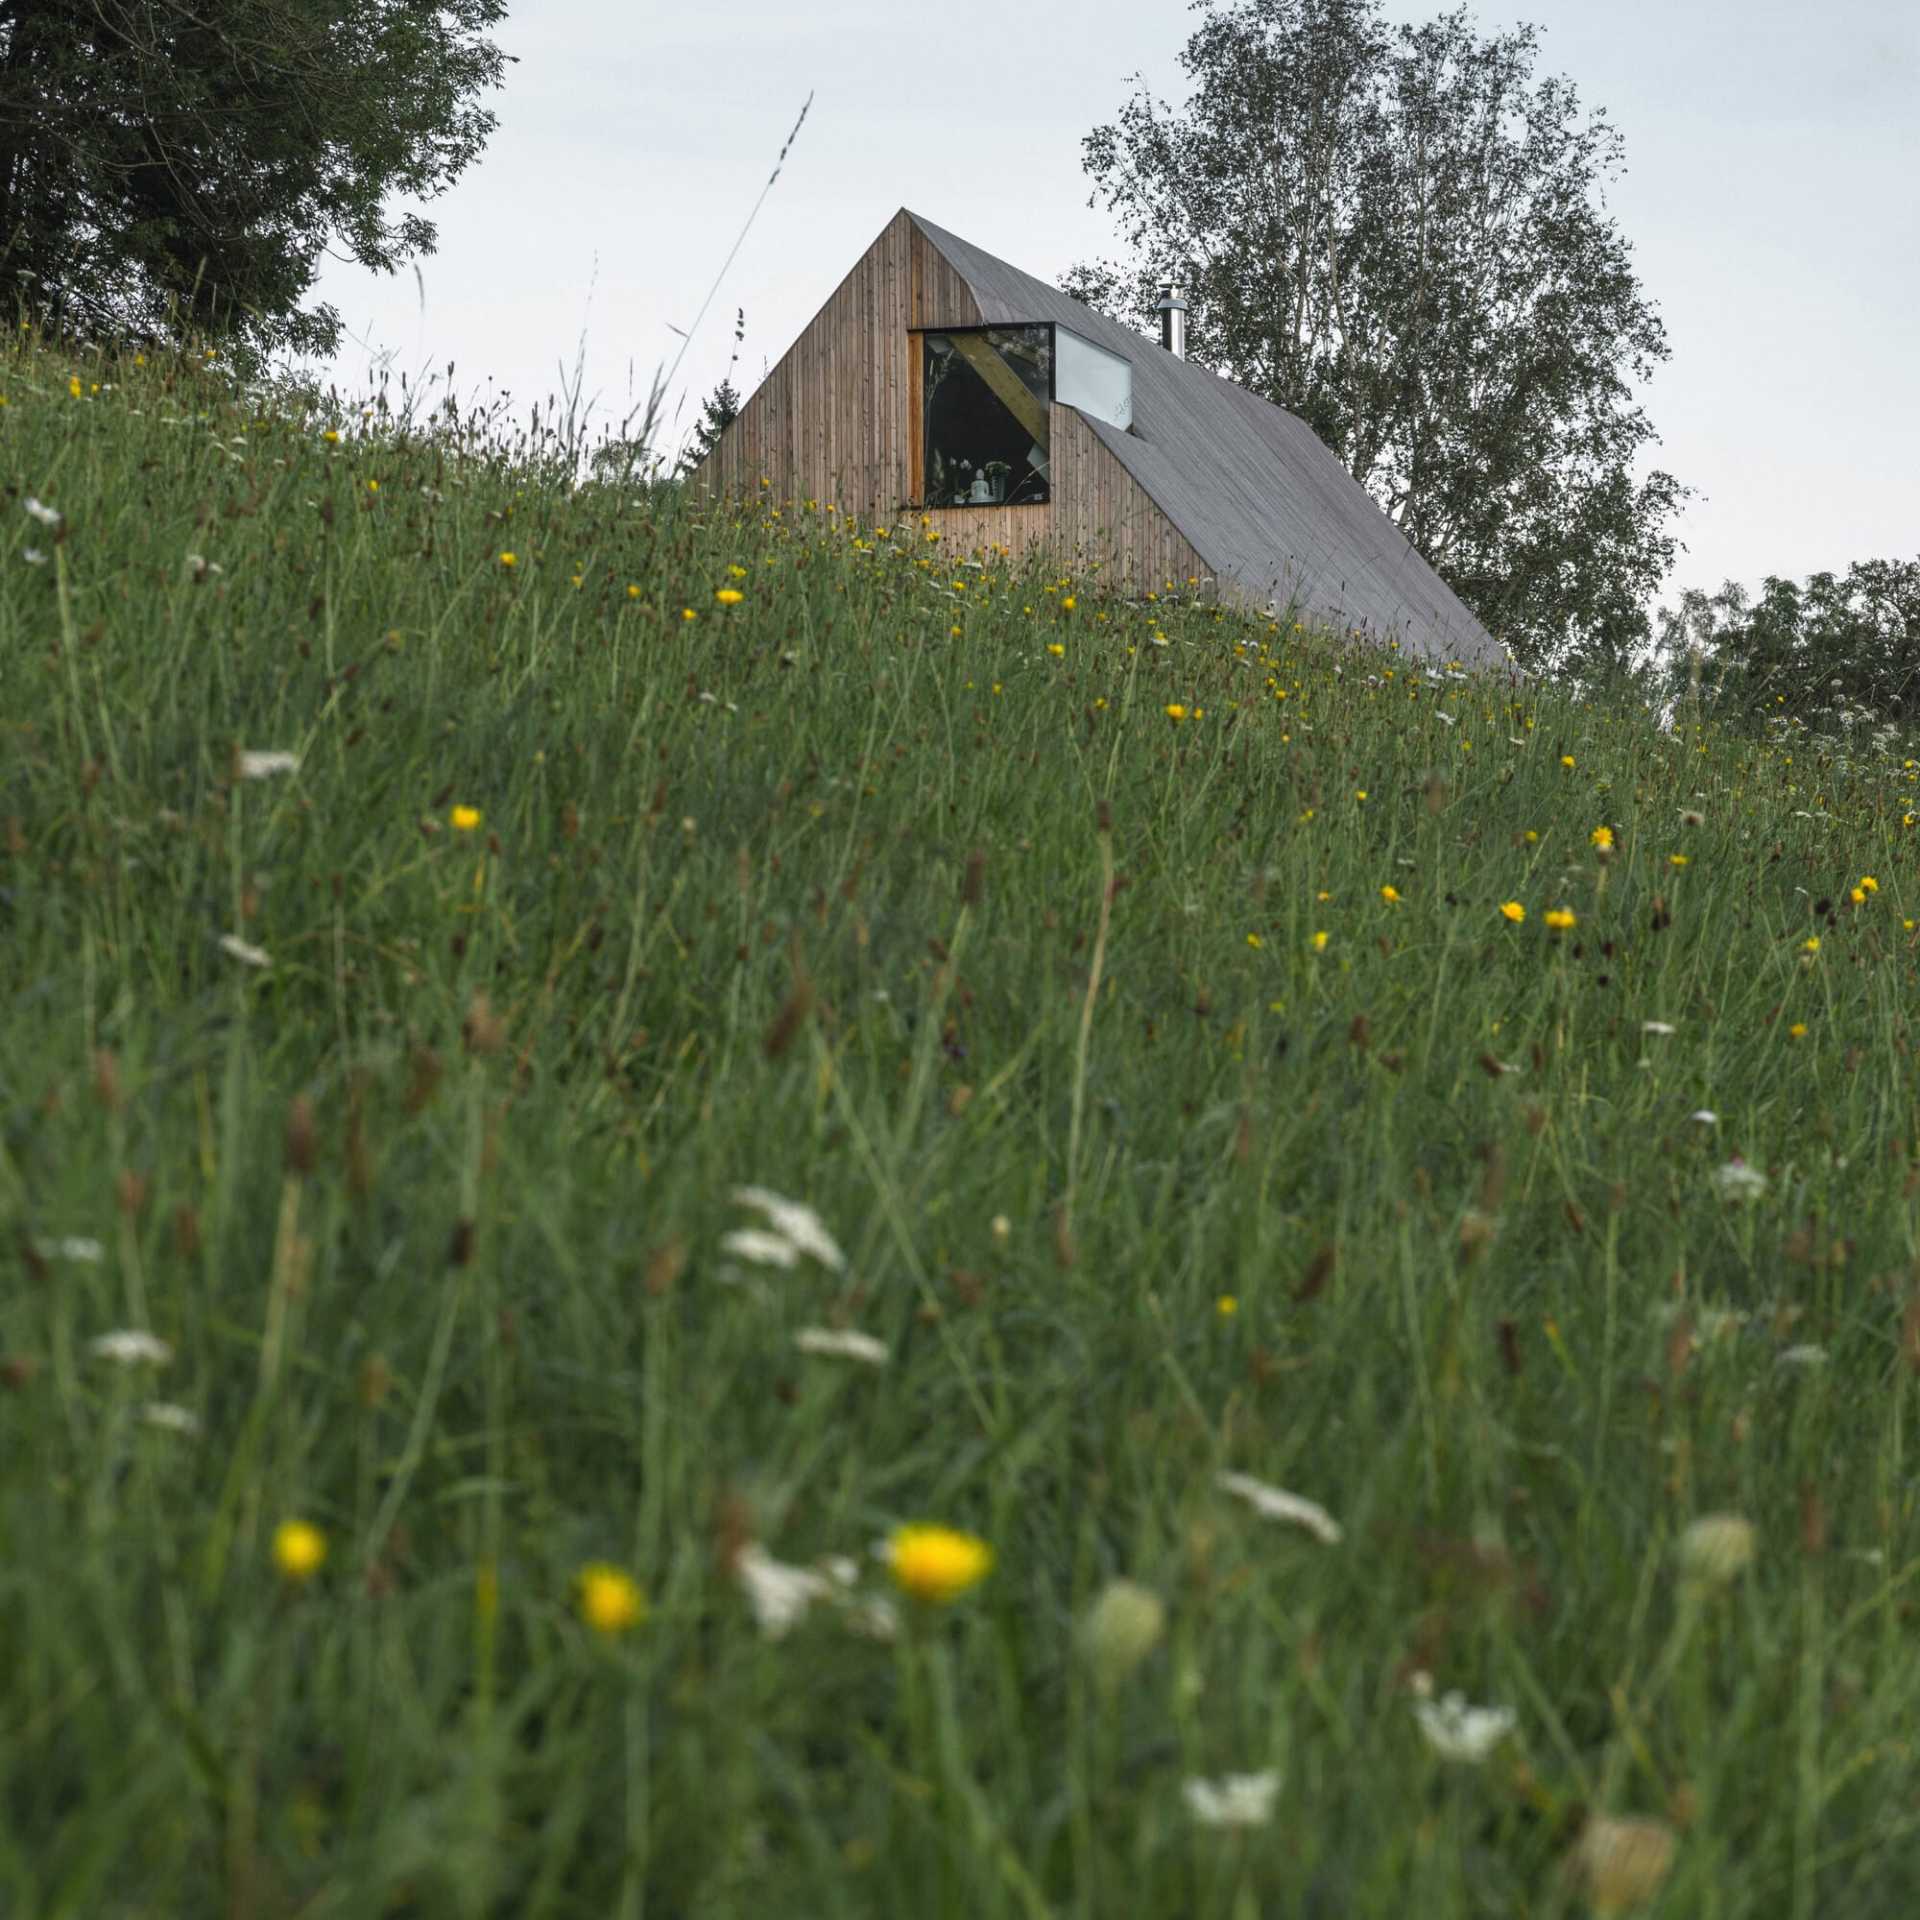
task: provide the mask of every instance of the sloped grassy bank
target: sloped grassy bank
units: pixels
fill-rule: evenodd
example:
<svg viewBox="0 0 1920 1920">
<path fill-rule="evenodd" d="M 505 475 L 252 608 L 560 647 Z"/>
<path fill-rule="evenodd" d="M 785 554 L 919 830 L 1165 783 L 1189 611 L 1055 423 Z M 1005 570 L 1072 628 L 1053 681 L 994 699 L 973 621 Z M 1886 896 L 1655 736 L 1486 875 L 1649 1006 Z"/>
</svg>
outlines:
<svg viewBox="0 0 1920 1920">
<path fill-rule="evenodd" d="M 536 457 L 248 403 L 214 367 L 71 354 L 26 333 L 0 362 L 0 1245 L 0 1890 L 21 1914 L 1361 1913 L 1903 1914 L 1913 1902 L 1913 1443 L 1913 771 L 1894 742 L 1745 741 L 1184 604 L 1184 583 L 1141 605 L 794 501 L 731 517 L 562 487 Z M 974 1535 L 985 1557 L 876 1558 L 909 1521 Z M 805 1219 L 737 1201 L 742 1186 L 806 1203 Z M 1452 1690 L 1503 1718 L 1435 1717 Z"/>
</svg>

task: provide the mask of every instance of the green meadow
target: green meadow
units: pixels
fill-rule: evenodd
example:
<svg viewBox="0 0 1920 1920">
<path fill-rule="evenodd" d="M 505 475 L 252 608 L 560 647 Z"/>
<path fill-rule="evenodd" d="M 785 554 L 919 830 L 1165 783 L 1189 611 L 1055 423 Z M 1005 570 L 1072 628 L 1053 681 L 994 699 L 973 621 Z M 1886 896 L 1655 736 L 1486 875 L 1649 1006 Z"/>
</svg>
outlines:
<svg viewBox="0 0 1920 1920">
<path fill-rule="evenodd" d="M 1915 763 L 1870 723 L 1743 732 L 1514 674 L 1483 675 L 1209 604 L 1177 580 L 1148 600 L 800 500 L 706 509 L 669 487 L 574 486 L 550 435 L 498 447 L 460 421 L 250 397 L 216 362 L 80 352 L 25 331 L 0 356 L 0 1913 L 26 1920 L 833 1916 L 1199 1920 L 1287 1916 L 1907 1916 L 1920 1908 L 1915 1034 Z"/>
</svg>

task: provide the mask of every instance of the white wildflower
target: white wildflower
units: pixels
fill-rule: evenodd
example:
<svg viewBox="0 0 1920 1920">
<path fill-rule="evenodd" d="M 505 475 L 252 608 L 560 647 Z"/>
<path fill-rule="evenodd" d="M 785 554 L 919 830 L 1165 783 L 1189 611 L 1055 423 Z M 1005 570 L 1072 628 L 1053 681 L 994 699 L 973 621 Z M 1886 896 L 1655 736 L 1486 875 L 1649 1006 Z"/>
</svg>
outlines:
<svg viewBox="0 0 1920 1920">
<path fill-rule="evenodd" d="M 833 1596 L 835 1586 L 828 1576 L 811 1569 L 782 1563 L 771 1556 L 757 1543 L 750 1543 L 736 1556 L 735 1571 L 745 1590 L 751 1610 L 764 1638 L 781 1640 L 804 1615 L 813 1601 Z"/>
<path fill-rule="evenodd" d="M 271 964 L 269 955 L 264 949 L 243 940 L 236 935 L 228 934 L 220 937 L 219 944 L 224 952 L 247 965 L 259 968 L 266 968 Z"/>
<path fill-rule="evenodd" d="M 774 1233 L 784 1238 L 797 1252 L 807 1254 L 834 1271 L 844 1270 L 845 1257 L 814 1209 L 758 1186 L 743 1186 L 732 1190 L 734 1203 L 762 1213 Z"/>
<path fill-rule="evenodd" d="M 892 1643 L 897 1637 L 899 1625 L 898 1611 L 889 1599 L 883 1596 L 848 1603 L 845 1612 L 845 1621 L 849 1630 L 865 1638 L 885 1643 Z"/>
<path fill-rule="evenodd" d="M 1437 1701 L 1418 1700 L 1414 1708 L 1419 1725 L 1430 1746 L 1444 1759 L 1467 1764 L 1483 1764 L 1496 1746 L 1515 1728 L 1517 1715 L 1510 1708 L 1470 1706 L 1462 1693 L 1453 1690 Z"/>
<path fill-rule="evenodd" d="M 1703 1108 L 1695 1111 L 1689 1116 L 1690 1120 L 1698 1124 L 1709 1127 L 1716 1126 L 1718 1122 L 1718 1115 L 1711 1110 Z"/>
<path fill-rule="evenodd" d="M 40 1245 L 43 1256 L 63 1259 L 77 1263 L 95 1265 L 104 1259 L 104 1248 L 98 1239 L 80 1236 L 68 1236 Z"/>
<path fill-rule="evenodd" d="M 57 528 L 63 524 L 63 517 L 60 512 L 49 507 L 35 497 L 28 497 L 23 504 L 25 511 L 38 523 L 51 528 Z"/>
<path fill-rule="evenodd" d="M 1712 1177 L 1717 1190 L 1724 1199 L 1737 1203 L 1753 1198 L 1764 1192 L 1768 1184 L 1765 1175 L 1736 1157 L 1715 1170 Z"/>
<path fill-rule="evenodd" d="M 172 1346 L 151 1333 L 141 1329 L 125 1329 L 99 1336 L 89 1343 L 89 1353 L 124 1367 L 142 1364 L 165 1366 L 172 1358 Z"/>
<path fill-rule="evenodd" d="M 1648 1020 L 1642 1022 L 1642 1033 L 1660 1036 L 1671 1036 L 1677 1030 L 1673 1024 L 1658 1020 Z"/>
<path fill-rule="evenodd" d="M 190 1437 L 197 1435 L 201 1429 L 201 1421 L 190 1410 L 174 1403 L 160 1402 L 147 1402 L 140 1408 L 140 1417 L 143 1423 L 154 1428 Z"/>
<path fill-rule="evenodd" d="M 1342 1538 L 1342 1529 L 1324 1508 L 1309 1500 L 1237 1472 L 1218 1474 L 1216 1483 L 1221 1489 L 1246 1500 L 1262 1517 L 1299 1525 L 1328 1545 L 1337 1544 Z"/>
<path fill-rule="evenodd" d="M 242 750 L 239 756 L 239 770 L 241 779 L 250 780 L 264 779 L 281 774 L 297 773 L 300 763 L 299 756 L 292 752 L 280 750 Z"/>
<path fill-rule="evenodd" d="M 1816 1367 L 1826 1364 L 1829 1358 L 1828 1350 L 1817 1344 L 1798 1344 L 1782 1350 L 1776 1357 L 1776 1364 L 1781 1366 Z"/>
<path fill-rule="evenodd" d="M 1258 1773 L 1224 1775 L 1217 1783 L 1195 1777 L 1183 1783 L 1183 1794 L 1194 1817 L 1204 1826 L 1246 1828 L 1268 1824 L 1281 1780 L 1275 1770 Z"/>
<path fill-rule="evenodd" d="M 822 1328 L 804 1328 L 794 1335 L 794 1346 L 808 1354 L 849 1359 L 880 1368 L 889 1363 L 890 1353 L 885 1344 L 874 1337 L 855 1331 L 840 1331 Z"/>
<path fill-rule="evenodd" d="M 28 565 L 41 565 L 45 563 L 46 557 L 44 551 L 36 548 L 29 547 L 22 550 L 22 558 Z"/>
<path fill-rule="evenodd" d="M 722 1236 L 719 1245 L 721 1251 L 751 1263 L 791 1269 L 797 1265 L 800 1251 L 784 1235 L 757 1228 L 734 1230 Z"/>
<path fill-rule="evenodd" d="M 1754 1525 L 1743 1516 L 1727 1513 L 1706 1515 L 1692 1522 L 1682 1534 L 1677 1549 L 1684 1573 L 1710 1585 L 1725 1585 L 1753 1563 L 1758 1539 Z"/>
</svg>

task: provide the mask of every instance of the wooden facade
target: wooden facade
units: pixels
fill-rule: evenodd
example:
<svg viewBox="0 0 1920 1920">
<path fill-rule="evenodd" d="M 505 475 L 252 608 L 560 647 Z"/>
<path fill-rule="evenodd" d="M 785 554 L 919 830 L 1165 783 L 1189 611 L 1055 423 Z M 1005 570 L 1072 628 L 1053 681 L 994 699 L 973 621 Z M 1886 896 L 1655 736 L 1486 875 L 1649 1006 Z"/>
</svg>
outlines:
<svg viewBox="0 0 1920 1920">
<path fill-rule="evenodd" d="M 693 485 L 720 496 L 828 503 L 868 524 L 892 524 L 923 515 L 960 552 L 1045 550 L 1066 567 L 1100 567 L 1116 580 L 1142 588 L 1210 579 L 1211 569 L 1073 407 L 1050 407 L 1049 502 L 1018 506 L 924 508 L 919 425 L 920 350 L 915 330 L 979 326 L 985 316 L 967 283 L 904 210 L 897 214 L 745 405 L 693 477 Z"/>
</svg>

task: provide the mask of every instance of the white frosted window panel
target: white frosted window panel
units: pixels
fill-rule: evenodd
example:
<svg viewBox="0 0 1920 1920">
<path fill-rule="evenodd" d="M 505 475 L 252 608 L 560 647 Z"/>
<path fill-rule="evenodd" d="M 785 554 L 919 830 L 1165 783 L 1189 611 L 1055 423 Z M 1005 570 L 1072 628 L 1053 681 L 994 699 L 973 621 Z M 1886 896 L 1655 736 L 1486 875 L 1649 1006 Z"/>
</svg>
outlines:
<svg viewBox="0 0 1920 1920">
<path fill-rule="evenodd" d="M 1061 327 L 1056 327 L 1055 398 L 1122 429 L 1130 429 L 1132 422 L 1132 377 L 1129 362 Z"/>
</svg>

